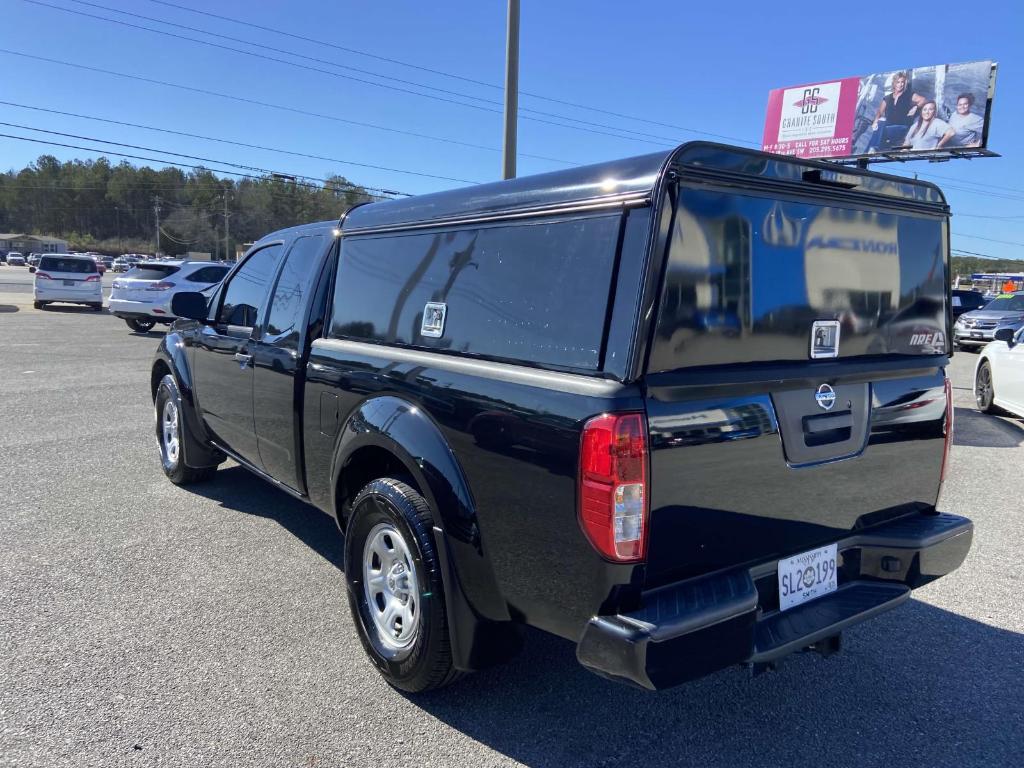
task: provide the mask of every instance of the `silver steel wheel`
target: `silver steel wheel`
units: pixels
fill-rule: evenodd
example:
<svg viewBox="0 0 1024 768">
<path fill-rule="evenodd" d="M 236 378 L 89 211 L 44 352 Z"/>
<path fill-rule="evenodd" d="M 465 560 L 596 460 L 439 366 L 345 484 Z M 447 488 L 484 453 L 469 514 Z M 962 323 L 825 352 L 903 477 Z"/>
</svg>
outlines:
<svg viewBox="0 0 1024 768">
<path fill-rule="evenodd" d="M 992 404 L 994 393 L 990 366 L 984 362 L 980 367 L 977 374 L 975 389 L 976 401 L 979 409 L 984 411 L 988 409 Z"/>
<path fill-rule="evenodd" d="M 179 439 L 179 415 L 178 410 L 173 400 L 167 399 L 164 404 L 161 416 L 161 427 L 162 445 L 165 461 L 172 467 L 178 465 L 180 444 Z"/>
<path fill-rule="evenodd" d="M 396 528 L 389 523 L 380 523 L 370 531 L 363 549 L 363 587 L 368 611 L 373 620 L 384 654 L 392 658 L 407 654 L 417 636 L 420 620 L 420 594 L 412 555 L 409 546 Z"/>
</svg>

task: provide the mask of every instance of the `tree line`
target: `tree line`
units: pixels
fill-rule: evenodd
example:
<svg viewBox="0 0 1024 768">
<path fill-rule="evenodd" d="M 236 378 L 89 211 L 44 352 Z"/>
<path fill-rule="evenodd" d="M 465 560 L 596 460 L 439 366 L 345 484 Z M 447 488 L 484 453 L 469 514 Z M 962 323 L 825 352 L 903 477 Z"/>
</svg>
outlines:
<svg viewBox="0 0 1024 768">
<path fill-rule="evenodd" d="M 366 189 L 334 174 L 320 187 L 287 177 L 269 176 L 226 180 L 205 169 L 186 171 L 172 167 L 159 168 L 137 167 L 125 162 L 114 164 L 107 159 L 62 161 L 45 154 L 24 169 L 0 174 L 0 232 L 39 234 L 67 239 L 72 250 L 92 250 L 107 253 L 134 252 L 153 253 L 156 247 L 156 206 L 160 209 L 160 252 L 176 256 L 190 250 L 225 254 L 225 199 L 229 231 L 228 253 L 234 255 L 236 244 L 251 242 L 272 231 L 301 223 L 336 218 L 355 204 L 372 198 Z"/>
</svg>

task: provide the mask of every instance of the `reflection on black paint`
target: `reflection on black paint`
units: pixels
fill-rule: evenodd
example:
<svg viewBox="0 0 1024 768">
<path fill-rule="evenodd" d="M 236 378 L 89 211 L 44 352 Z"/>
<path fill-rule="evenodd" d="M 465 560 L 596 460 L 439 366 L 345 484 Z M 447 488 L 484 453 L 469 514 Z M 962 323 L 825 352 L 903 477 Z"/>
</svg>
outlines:
<svg viewBox="0 0 1024 768">
<path fill-rule="evenodd" d="M 812 321 L 833 318 L 841 323 L 840 357 L 889 352 L 912 354 L 946 350 L 944 305 L 945 273 L 942 225 L 939 220 L 681 188 L 675 219 L 650 371 L 724 363 L 807 359 Z"/>
</svg>

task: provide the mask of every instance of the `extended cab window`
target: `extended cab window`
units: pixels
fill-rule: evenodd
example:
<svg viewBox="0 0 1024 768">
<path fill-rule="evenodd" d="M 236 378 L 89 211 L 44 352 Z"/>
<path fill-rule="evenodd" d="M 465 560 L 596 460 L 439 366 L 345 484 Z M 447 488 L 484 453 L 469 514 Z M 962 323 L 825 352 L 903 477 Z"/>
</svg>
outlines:
<svg viewBox="0 0 1024 768">
<path fill-rule="evenodd" d="M 598 368 L 621 216 L 617 214 L 415 234 L 344 238 L 335 289 L 332 336 L 389 342 L 569 368 L 594 369 Z M 443 305 L 443 322 L 439 306 L 432 309 L 442 328 L 436 336 L 422 334 L 426 304 Z"/>
<path fill-rule="evenodd" d="M 222 305 L 218 317 L 219 322 L 226 325 L 251 328 L 258 323 L 260 308 L 264 301 L 282 250 L 282 244 L 275 244 L 252 253 L 227 284 Z"/>
<path fill-rule="evenodd" d="M 299 237 L 290 249 L 276 285 L 270 307 L 266 332 L 266 337 L 279 337 L 277 341 L 298 340 L 305 301 L 313 277 L 317 257 L 323 252 L 325 245 L 323 235 Z"/>
</svg>

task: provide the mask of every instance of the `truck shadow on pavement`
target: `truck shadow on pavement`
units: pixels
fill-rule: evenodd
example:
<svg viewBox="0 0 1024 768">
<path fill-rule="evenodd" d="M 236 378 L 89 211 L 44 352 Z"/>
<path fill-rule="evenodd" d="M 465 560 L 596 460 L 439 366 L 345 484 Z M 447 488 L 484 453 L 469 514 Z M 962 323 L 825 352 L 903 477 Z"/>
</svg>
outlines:
<svg viewBox="0 0 1024 768">
<path fill-rule="evenodd" d="M 786 658 L 777 672 L 753 678 L 738 667 L 658 694 L 640 691 L 598 678 L 577 665 L 572 644 L 537 631 L 529 631 L 525 650 L 508 665 L 470 676 L 449 689 L 409 699 L 411 703 L 491 748 L 531 767 L 659 765 L 817 765 L 824 759 L 833 766 L 897 764 L 939 766 L 1015 764 L 1024 745 L 1024 698 L 1020 694 L 1019 672 L 1024 668 L 1024 635 L 999 629 L 914 600 L 897 609 L 844 634 L 844 651 L 828 659 L 809 653 Z"/>
<path fill-rule="evenodd" d="M 343 539 L 334 520 L 316 508 L 295 498 L 265 482 L 255 478 L 245 469 L 237 465 L 217 471 L 212 479 L 189 487 L 189 491 L 214 501 L 227 509 L 273 520 L 340 570 L 343 564 Z"/>
<path fill-rule="evenodd" d="M 1000 448 L 1013 448 L 1024 445 L 1024 426 L 1019 421 L 986 414 L 970 408 L 955 407 L 953 443 L 957 446 Z"/>
</svg>

